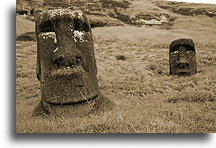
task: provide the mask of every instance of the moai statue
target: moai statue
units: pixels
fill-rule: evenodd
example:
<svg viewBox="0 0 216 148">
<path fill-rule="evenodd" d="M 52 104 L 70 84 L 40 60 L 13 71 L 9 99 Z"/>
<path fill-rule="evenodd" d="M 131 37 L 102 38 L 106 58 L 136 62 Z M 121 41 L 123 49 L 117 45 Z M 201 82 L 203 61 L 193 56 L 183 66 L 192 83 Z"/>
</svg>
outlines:
<svg viewBox="0 0 216 148">
<path fill-rule="evenodd" d="M 189 39 L 177 39 L 179 40 L 175 40 L 170 44 L 169 55 L 170 75 L 192 75 L 196 73 L 197 73 L 196 59 L 196 55 L 195 46 L 193 40 Z"/>
<path fill-rule="evenodd" d="M 55 115 L 60 115 L 62 114 L 72 116 L 79 116 L 86 115 L 92 112 L 103 110 L 112 109 L 114 105 L 111 101 L 103 96 L 100 92 L 96 75 L 97 75 L 97 70 L 91 29 L 88 21 L 81 11 L 74 11 L 67 9 L 54 9 L 43 12 L 39 12 L 36 16 L 36 25 L 37 47 L 37 62 L 36 69 L 37 77 L 40 82 L 41 88 L 41 101 L 36 107 L 33 112 L 33 116 L 37 116 L 42 114 Z"/>
</svg>

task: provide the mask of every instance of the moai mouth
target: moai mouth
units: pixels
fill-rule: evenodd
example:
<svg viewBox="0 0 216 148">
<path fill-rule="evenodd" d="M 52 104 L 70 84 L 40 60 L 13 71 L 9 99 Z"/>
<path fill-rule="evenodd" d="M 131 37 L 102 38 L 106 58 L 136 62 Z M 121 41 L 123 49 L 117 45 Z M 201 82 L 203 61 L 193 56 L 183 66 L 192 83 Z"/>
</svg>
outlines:
<svg viewBox="0 0 216 148">
<path fill-rule="evenodd" d="M 49 10 L 46 12 L 41 12 L 37 14 L 36 21 L 36 30 L 38 50 L 37 53 L 37 65 L 36 70 L 38 79 L 40 80 L 41 86 L 41 99 L 43 104 L 58 105 L 69 105 L 80 104 L 84 102 L 87 102 L 101 96 L 96 75 L 97 75 L 97 70 L 94 51 L 93 44 L 92 34 L 90 26 L 88 21 L 81 11 L 72 11 L 68 9 L 55 9 L 53 10 Z"/>
<path fill-rule="evenodd" d="M 197 72 L 196 63 L 196 57 L 195 46 L 192 40 L 190 39 L 180 39 L 173 41 L 170 45 L 169 57 L 170 73 L 172 75 L 187 76 L 195 74 Z"/>
</svg>

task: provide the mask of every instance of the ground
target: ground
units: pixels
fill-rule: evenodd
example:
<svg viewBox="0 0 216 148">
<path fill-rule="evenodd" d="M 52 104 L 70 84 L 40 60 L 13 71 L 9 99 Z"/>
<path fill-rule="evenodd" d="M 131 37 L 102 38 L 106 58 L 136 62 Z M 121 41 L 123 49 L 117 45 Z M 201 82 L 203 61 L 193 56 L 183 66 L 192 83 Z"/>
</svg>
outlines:
<svg viewBox="0 0 216 148">
<path fill-rule="evenodd" d="M 155 26 L 152 27 L 148 26 L 138 27 L 129 25 L 94 28 L 93 33 L 96 59 L 98 70 L 98 77 L 100 88 L 102 93 L 116 104 L 116 107 L 111 111 L 95 115 L 93 114 L 82 118 L 48 117 L 32 117 L 31 112 L 40 100 L 40 86 L 35 74 L 36 60 L 36 42 L 25 42 L 17 41 L 16 46 L 16 133 L 210 133 L 215 132 L 215 19 L 207 16 L 184 16 L 176 13 L 176 20 L 171 28 L 167 29 Z M 170 43 L 174 40 L 180 38 L 188 38 L 193 39 L 197 53 L 197 62 L 198 74 L 187 77 L 169 76 L 168 52 Z M 30 31 L 34 27 L 34 23 L 30 23 L 25 29 Z M 17 31 L 22 33 L 22 27 L 17 27 Z M 20 26 L 27 24 L 22 19 Z M 116 58 L 122 56 L 125 58 Z"/>
</svg>

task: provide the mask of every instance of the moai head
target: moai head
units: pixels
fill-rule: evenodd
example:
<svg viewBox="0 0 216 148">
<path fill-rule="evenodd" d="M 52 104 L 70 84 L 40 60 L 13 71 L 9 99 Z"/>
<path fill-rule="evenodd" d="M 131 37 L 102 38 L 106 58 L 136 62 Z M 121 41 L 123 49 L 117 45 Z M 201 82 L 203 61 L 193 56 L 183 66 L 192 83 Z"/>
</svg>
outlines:
<svg viewBox="0 0 216 148">
<path fill-rule="evenodd" d="M 179 40 L 175 40 L 171 43 L 169 51 L 169 56 L 170 74 L 173 75 L 192 75 L 196 73 L 197 72 L 196 61 L 196 57 L 195 46 L 193 40 L 189 39 L 177 39 Z"/>
<path fill-rule="evenodd" d="M 55 106 L 60 107 L 67 106 L 71 107 L 78 104 L 83 104 L 101 96 L 99 89 L 97 78 L 96 79 L 97 71 L 93 43 L 92 34 L 90 26 L 88 21 L 81 11 L 72 11 L 68 9 L 55 9 L 53 10 L 49 10 L 46 12 L 41 12 L 37 14 L 36 21 L 36 25 L 37 45 L 38 49 L 37 54 L 37 65 L 36 69 L 37 75 L 41 85 L 41 102 L 39 106 L 40 107 L 36 107 L 33 114 L 39 115 L 41 108 L 45 107 L 46 112 L 53 113 L 52 109 Z"/>
</svg>

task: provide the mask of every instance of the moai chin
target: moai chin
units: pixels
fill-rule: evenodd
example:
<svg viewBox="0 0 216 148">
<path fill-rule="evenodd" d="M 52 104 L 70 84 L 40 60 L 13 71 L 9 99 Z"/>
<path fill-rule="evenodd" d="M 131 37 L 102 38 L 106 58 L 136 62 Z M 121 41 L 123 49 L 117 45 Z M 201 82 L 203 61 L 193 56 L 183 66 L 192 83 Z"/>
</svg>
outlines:
<svg viewBox="0 0 216 148">
<path fill-rule="evenodd" d="M 81 11 L 74 11 L 67 9 L 54 9 L 36 14 L 36 25 L 37 47 L 37 63 L 36 68 L 37 78 L 39 79 L 41 87 L 41 100 L 34 110 L 32 115 L 37 116 L 43 114 L 60 115 L 62 114 L 72 116 L 80 116 L 100 110 L 111 109 L 114 104 L 100 93 L 97 77 L 96 78 L 97 72 L 91 28 L 87 19 Z"/>
<path fill-rule="evenodd" d="M 170 74 L 173 75 L 192 75 L 196 73 L 197 73 L 196 59 L 196 55 L 195 46 L 193 40 L 189 39 L 180 39 L 176 40 L 175 39 L 172 43 L 171 41 L 169 52 L 169 56 Z"/>
</svg>

